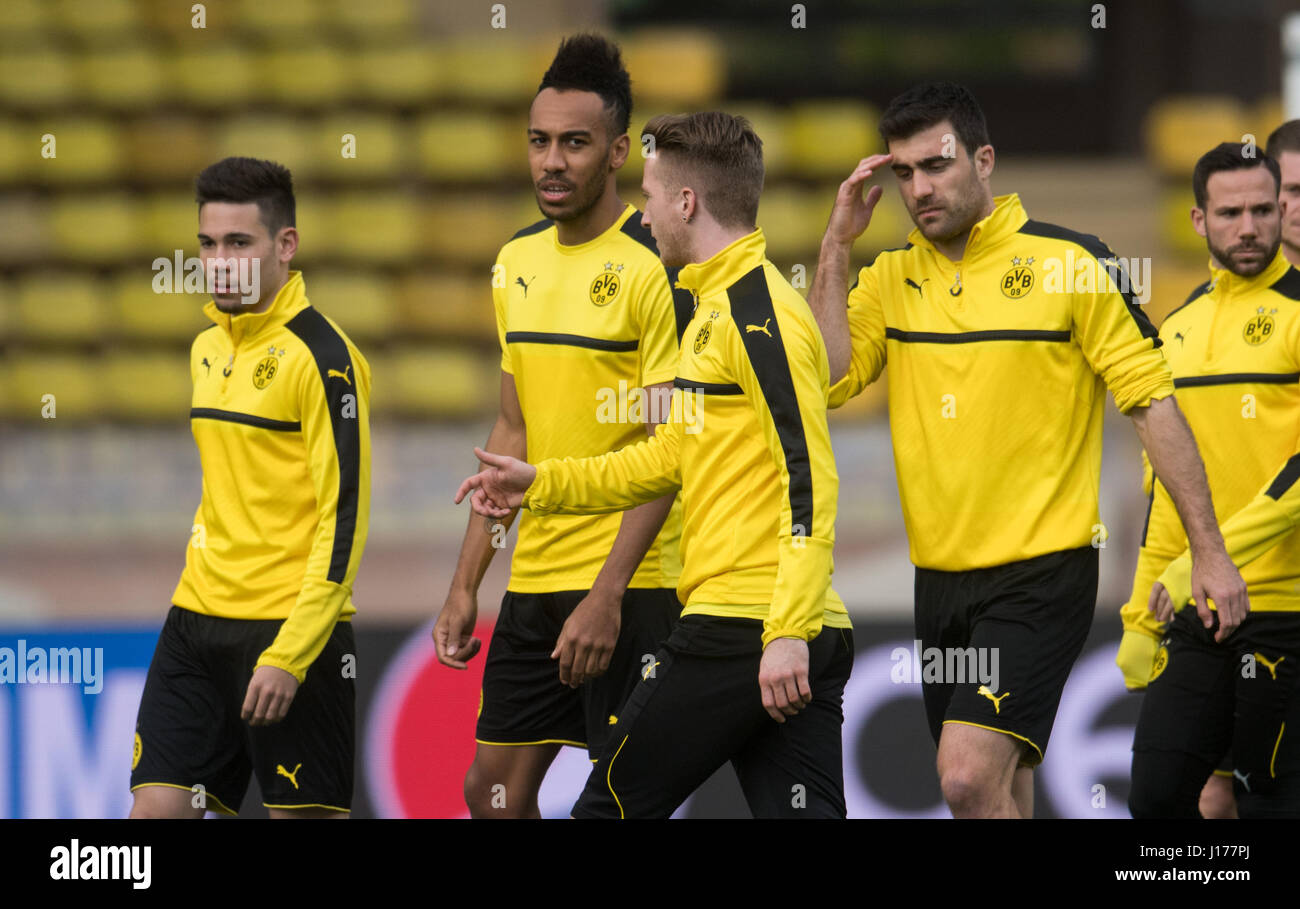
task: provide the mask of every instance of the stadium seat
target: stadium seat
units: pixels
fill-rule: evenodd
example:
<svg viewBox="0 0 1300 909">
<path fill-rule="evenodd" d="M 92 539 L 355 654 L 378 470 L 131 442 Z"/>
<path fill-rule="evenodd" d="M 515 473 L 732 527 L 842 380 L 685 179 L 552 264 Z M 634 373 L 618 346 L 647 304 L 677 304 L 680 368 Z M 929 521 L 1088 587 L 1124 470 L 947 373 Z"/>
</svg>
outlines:
<svg viewBox="0 0 1300 909">
<path fill-rule="evenodd" d="M 97 50 L 80 58 L 81 90 L 92 103 L 116 110 L 136 110 L 149 108 L 160 102 L 170 87 L 166 77 L 166 69 L 155 47 L 144 44 L 128 44 L 117 46 L 109 45 L 110 50 Z"/>
<path fill-rule="evenodd" d="M 403 324 L 409 332 L 441 339 L 463 338 L 477 341 L 493 349 L 498 344 L 489 270 L 485 268 L 480 272 L 434 272 L 422 270 L 404 274 L 396 284 L 396 298 L 400 303 Z"/>
<path fill-rule="evenodd" d="M 503 171 L 524 177 L 528 172 L 526 119 L 516 116 L 505 118 L 479 113 L 448 113 L 438 112 L 419 121 L 416 131 L 417 164 L 421 172 L 437 180 L 499 180 Z"/>
<path fill-rule="evenodd" d="M 439 95 L 441 82 L 447 77 L 435 44 L 405 42 L 372 44 L 359 48 L 356 58 L 356 94 L 359 100 L 387 105 L 412 106 L 427 104 Z"/>
<path fill-rule="evenodd" d="M 256 55 L 234 43 L 221 42 L 187 47 L 167 57 L 168 79 L 179 102 L 191 108 L 226 110 L 242 110 L 265 90 L 256 62 Z"/>
<path fill-rule="evenodd" d="M 17 319 L 17 302 L 16 291 L 13 281 L 5 278 L 0 278 L 0 339 L 13 338 Z"/>
<path fill-rule="evenodd" d="M 556 46 L 551 43 L 549 53 L 544 61 L 540 59 L 540 44 L 517 39 L 503 30 L 486 40 L 479 38 L 444 43 L 433 49 L 440 58 L 443 71 L 448 76 L 442 87 L 448 96 L 475 102 L 515 106 L 532 96 Z"/>
<path fill-rule="evenodd" d="M 801 175 L 815 177 L 845 177 L 860 159 L 883 149 L 882 142 L 876 130 L 879 115 L 871 105 L 854 101 L 812 101 L 799 104 L 790 113 L 788 123 L 788 138 L 792 159 L 792 170 Z"/>
<path fill-rule="evenodd" d="M 407 159 L 410 146 L 404 125 L 394 116 L 353 110 L 337 112 L 326 117 L 318 124 L 312 147 L 318 154 L 314 170 L 334 178 L 353 180 L 391 178 L 409 171 Z M 343 135 L 352 135 L 351 152 L 355 157 L 344 157 Z"/>
<path fill-rule="evenodd" d="M 208 124 L 196 118 L 180 116 L 160 116 L 136 121 L 123 134 L 127 171 L 132 179 L 142 182 L 191 185 L 198 172 L 214 161 L 211 131 Z"/>
<path fill-rule="evenodd" d="M 98 193 L 93 195 L 61 194 L 50 205 L 50 220 L 56 253 L 67 258 L 93 263 L 116 263 L 126 257 L 146 251 L 147 239 L 142 229 L 140 205 L 136 197 L 122 193 Z"/>
<path fill-rule="evenodd" d="M 380 263 L 395 263 L 407 261 L 419 253 L 422 237 L 420 208 L 411 194 L 388 191 L 378 192 L 352 192 L 341 194 L 334 199 L 329 228 L 333 233 L 338 255 L 352 260 Z"/>
<path fill-rule="evenodd" d="M 20 352 L 8 358 L 8 393 L 0 401 L 0 407 L 7 416 L 39 422 L 46 395 L 54 395 L 55 418 L 59 420 L 93 419 L 103 416 L 105 410 L 104 381 L 99 358 L 90 355 L 72 354 L 43 354 Z"/>
<path fill-rule="evenodd" d="M 158 293 L 154 292 L 154 280 L 157 273 L 152 268 L 133 267 L 117 272 L 110 285 L 112 321 L 111 330 L 122 338 L 132 341 L 167 342 L 186 348 L 196 335 L 211 323 L 201 309 L 208 298 L 206 294 Z"/>
<path fill-rule="evenodd" d="M 637 99 L 648 103 L 683 109 L 707 108 L 722 96 L 725 80 L 725 60 L 720 43 L 709 34 L 698 29 L 675 29 L 671 30 L 647 30 L 628 36 L 621 44 L 626 65 L 630 73 L 653 73 L 653 78 L 640 78 L 636 84 Z"/>
<path fill-rule="evenodd" d="M 41 159 L 41 131 L 15 118 L 0 116 L 0 184 L 14 184 L 30 180 L 38 171 L 38 163 L 46 159 Z"/>
<path fill-rule="evenodd" d="M 733 105 L 729 104 L 726 108 L 727 112 L 747 118 L 752 127 L 762 141 L 762 150 L 765 175 L 768 178 L 788 173 L 791 165 L 791 155 L 788 134 L 787 117 L 785 111 L 766 105 L 741 103 Z"/>
<path fill-rule="evenodd" d="M 1177 179 L 1186 179 L 1203 153 L 1219 143 L 1226 141 L 1240 141 L 1247 130 L 1246 115 L 1242 105 L 1232 96 L 1207 95 L 1203 96 L 1176 96 L 1160 99 L 1149 109 L 1145 121 L 1146 144 L 1149 158 L 1162 174 Z M 1258 144 L 1264 145 L 1266 135 L 1257 137 Z"/>
<path fill-rule="evenodd" d="M 39 118 L 37 129 L 28 129 L 25 155 L 36 164 L 29 170 L 33 178 L 42 184 L 57 185 L 66 183 L 105 182 L 117 177 L 128 159 L 118 129 L 112 121 L 106 118 L 49 116 Z M 53 157 L 42 157 L 45 144 L 42 140 L 45 135 L 53 136 Z"/>
<path fill-rule="evenodd" d="M 218 127 L 215 147 L 211 159 L 215 161 L 228 156 L 246 156 L 267 159 L 278 162 L 291 170 L 296 181 L 314 176 L 320 156 L 313 153 L 312 144 L 317 135 L 314 124 L 300 117 L 282 115 L 251 115 L 232 118 Z"/>
<path fill-rule="evenodd" d="M 377 411 L 435 418 L 482 418 L 493 413 L 499 397 L 499 373 L 498 360 L 479 351 L 434 347 L 406 349 L 376 358 L 373 374 L 373 400 Z"/>
<path fill-rule="evenodd" d="M 197 209 L 192 190 L 175 190 L 166 192 L 153 193 L 142 198 L 141 227 L 150 261 L 159 256 L 172 258 L 176 250 L 180 248 L 186 256 L 198 255 L 197 233 L 198 229 Z"/>
<path fill-rule="evenodd" d="M 174 423 L 187 418 L 192 398 L 192 388 L 187 353 L 178 350 L 165 353 L 131 351 L 110 353 L 94 368 L 98 386 L 106 396 L 105 404 L 106 416 L 139 421 L 163 421 Z"/>
<path fill-rule="evenodd" d="M 1190 210 L 1196 203 L 1190 186 L 1168 187 L 1161 195 L 1160 212 L 1160 225 L 1161 237 L 1171 250 L 1193 257 L 1209 257 L 1205 240 L 1195 232 L 1190 220 Z"/>
<path fill-rule="evenodd" d="M 485 269 L 490 267 L 500 247 L 521 228 L 541 218 L 534 204 L 528 213 L 518 202 L 487 195 L 444 194 L 436 194 L 426 205 L 423 230 L 420 239 L 419 252 L 430 254 L 439 260 L 463 266 L 481 263 Z"/>
<path fill-rule="evenodd" d="M 768 255 L 781 269 L 788 280 L 796 258 L 806 267 L 809 283 L 815 270 L 818 249 L 834 196 L 788 186 L 778 186 L 763 192 L 759 207 L 759 224 L 763 229 L 768 245 Z"/>
<path fill-rule="evenodd" d="M 266 52 L 261 59 L 264 87 L 269 100 L 295 108 L 308 107 L 330 107 L 351 96 L 355 82 L 353 75 L 353 56 L 328 44 L 295 42 L 289 46 Z M 275 4 L 261 4 L 269 7 Z"/>
<path fill-rule="evenodd" d="M 70 344 L 93 343 L 101 341 L 108 322 L 106 299 L 108 294 L 102 281 L 93 274 L 73 271 L 41 271 L 26 273 L 19 278 L 15 287 L 17 324 L 14 332 L 26 341 L 55 342 Z"/>
<path fill-rule="evenodd" d="M 47 5 L 55 8 L 57 22 L 60 30 L 80 40 L 97 44 L 114 43 L 119 39 L 132 37 L 139 34 L 144 27 L 139 10 L 133 0 L 55 0 Z"/>
<path fill-rule="evenodd" d="M 382 36 L 401 34 L 409 35 L 415 33 L 420 24 L 417 15 L 417 0 L 368 0 L 364 3 L 358 3 L 353 0 L 331 0 L 326 17 L 329 24 L 348 34 L 361 34 L 371 41 L 375 35 Z"/>
<path fill-rule="evenodd" d="M 238 5 L 237 17 L 241 26 L 264 37 L 271 37 L 289 32 L 299 33 L 322 24 L 327 14 L 319 0 L 277 0 L 273 3 L 262 0 L 241 0 Z"/>
<path fill-rule="evenodd" d="M 23 43 L 29 43 L 30 39 L 39 39 L 48 33 L 54 17 L 48 3 L 41 0 L 6 0 L 0 7 L 0 34 L 8 35 L 14 40 L 23 39 Z"/>
<path fill-rule="evenodd" d="M 25 110 L 49 111 L 71 103 L 79 94 L 78 76 L 71 56 L 54 46 L 37 44 L 20 48 L 7 48 L 0 56 L 0 105 Z"/>
<path fill-rule="evenodd" d="M 365 345 L 400 333 L 399 306 L 395 297 L 393 281 L 381 273 L 360 270 L 352 271 L 330 270 L 322 268 L 304 274 L 308 298 L 314 307 L 337 322 L 344 331 L 359 344 Z"/>
<path fill-rule="evenodd" d="M 48 203 L 31 195 L 12 194 L 0 196 L 0 262 L 7 264 L 25 263 L 41 258 L 49 253 L 54 243 Z"/>
</svg>

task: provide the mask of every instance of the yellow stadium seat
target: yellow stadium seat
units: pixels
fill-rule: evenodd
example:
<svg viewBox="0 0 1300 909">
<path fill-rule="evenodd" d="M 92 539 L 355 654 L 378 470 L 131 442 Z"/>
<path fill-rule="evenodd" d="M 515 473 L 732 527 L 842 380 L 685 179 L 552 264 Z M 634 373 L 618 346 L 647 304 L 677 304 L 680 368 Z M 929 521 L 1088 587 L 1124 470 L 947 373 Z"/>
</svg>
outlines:
<svg viewBox="0 0 1300 909">
<path fill-rule="evenodd" d="M 79 78 L 71 56 L 52 46 L 37 46 L 7 49 L 0 56 L 0 103 L 15 108 L 44 111 L 70 104 L 80 91 Z"/>
<path fill-rule="evenodd" d="M 95 195 L 63 194 L 57 197 L 50 206 L 50 220 L 56 252 L 68 258 L 96 263 L 118 262 L 125 257 L 146 251 L 148 238 L 144 234 L 139 202 L 135 197 L 122 193 L 100 193 Z"/>
<path fill-rule="evenodd" d="M 6 0 L 0 7 L 0 33 L 14 38 L 38 36 L 47 31 L 53 23 L 54 18 L 48 4 L 42 0 Z"/>
<path fill-rule="evenodd" d="M 621 45 L 624 59 L 629 72 L 654 74 L 637 80 L 635 87 L 637 97 L 650 104 L 659 104 L 686 109 L 699 109 L 714 104 L 723 94 L 725 83 L 725 60 L 721 44 L 709 34 L 697 29 L 656 30 L 639 32 L 626 38 Z"/>
<path fill-rule="evenodd" d="M 270 100 L 294 107 L 332 106 L 350 97 L 354 87 L 353 68 L 354 57 L 337 48 L 316 42 L 302 44 L 296 42 L 289 46 L 267 52 L 261 59 L 265 90 Z"/>
<path fill-rule="evenodd" d="M 142 44 L 136 45 L 113 46 L 108 50 L 96 50 L 80 59 L 81 88 L 92 102 L 114 109 L 133 110 L 148 108 L 158 103 L 169 88 L 164 65 L 154 47 Z"/>
<path fill-rule="evenodd" d="M 219 42 L 211 44 L 202 43 L 186 48 L 167 58 L 168 77 L 178 100 L 192 107 L 224 110 L 242 109 L 265 90 L 256 64 L 257 58 L 253 53 L 234 43 Z"/>
<path fill-rule="evenodd" d="M 313 153 L 312 144 L 318 135 L 311 122 L 295 116 L 250 115 L 235 118 L 221 125 L 217 130 L 216 149 L 210 160 L 216 161 L 228 156 L 247 156 L 275 161 L 289 168 L 296 180 L 314 176 L 320 156 Z"/>
<path fill-rule="evenodd" d="M 299 251 L 294 268 L 301 262 L 306 263 L 347 253 L 333 227 L 335 206 L 333 196 L 323 192 L 297 192 L 296 197 L 296 226 L 299 236 Z"/>
<path fill-rule="evenodd" d="M 760 200 L 758 221 L 764 232 L 768 246 L 768 256 L 781 268 L 788 280 L 791 275 L 791 268 L 796 264 L 804 264 L 809 282 L 816 265 L 816 258 L 825 224 L 825 217 L 817 195 L 798 188 L 778 186 L 764 193 Z M 825 207 L 826 216 L 834 197 L 828 197 Z"/>
<path fill-rule="evenodd" d="M 884 149 L 876 129 L 879 114 L 869 104 L 855 101 L 814 101 L 800 104 L 791 111 L 788 122 L 788 137 L 792 158 L 792 169 L 801 175 L 846 178 L 860 159 Z"/>
<path fill-rule="evenodd" d="M 401 329 L 398 319 L 398 301 L 395 296 L 393 280 L 380 273 L 365 271 L 344 271 L 321 269 L 305 273 L 307 294 L 312 306 L 338 323 L 345 333 L 364 348 L 364 344 L 385 338 Z"/>
<path fill-rule="evenodd" d="M 92 355 L 56 354 L 38 354 L 21 352 L 8 359 L 8 393 L 0 405 L 8 416 L 36 421 L 41 420 L 43 407 L 52 405 L 54 420 L 96 419 L 105 416 L 104 378 L 99 358 Z"/>
<path fill-rule="evenodd" d="M 155 183 L 179 183 L 191 186 L 197 173 L 214 161 L 211 131 L 206 123 L 194 117 L 167 116 L 150 118 L 133 123 L 130 129 L 124 130 L 126 167 L 133 179 Z"/>
<path fill-rule="evenodd" d="M 341 111 L 325 118 L 319 125 L 313 147 L 318 152 L 317 171 L 336 178 L 358 180 L 398 176 L 407 170 L 407 154 L 410 147 L 403 125 L 394 116 L 356 111 Z M 344 136 L 352 137 L 346 143 Z"/>
<path fill-rule="evenodd" d="M 109 119 L 54 116 L 40 119 L 39 130 L 29 130 L 27 154 L 37 151 L 37 165 L 31 171 L 33 177 L 42 183 L 53 184 L 105 181 L 117 177 L 128 159 L 119 131 Z M 52 149 L 52 157 L 43 157 L 46 147 Z M 52 137 L 52 141 L 44 140 L 45 135 Z"/>
<path fill-rule="evenodd" d="M 762 151 L 766 178 L 787 173 L 791 164 L 791 152 L 788 137 L 787 117 L 784 111 L 767 105 L 747 104 L 727 105 L 726 110 L 730 113 L 744 117 L 749 120 L 752 127 L 762 142 Z"/>
<path fill-rule="evenodd" d="M 412 34 L 419 26 L 416 8 L 416 0 L 368 0 L 364 3 L 358 3 L 353 0 L 331 0 L 326 18 L 329 24 L 347 33 L 368 35 L 381 34 Z"/>
<path fill-rule="evenodd" d="M 192 386 L 187 353 L 178 350 L 166 353 L 142 352 L 114 352 L 106 356 L 95 368 L 96 377 L 107 394 L 106 413 L 114 418 L 144 421 L 164 421 L 175 425 L 188 418 L 192 398 Z"/>
<path fill-rule="evenodd" d="M 1149 157 L 1162 174 L 1181 179 L 1187 179 L 1201 155 L 1218 144 L 1227 141 L 1240 142 L 1247 131 L 1247 116 L 1242 106 L 1234 97 L 1223 95 L 1177 96 L 1160 99 L 1148 110 L 1145 122 L 1146 145 Z M 1265 136 L 1257 136 L 1258 145 L 1264 145 Z"/>
<path fill-rule="evenodd" d="M 0 196 L 0 263 L 26 263 L 46 255 L 51 251 L 54 242 L 48 204 L 34 196 L 24 195 Z"/>
<path fill-rule="evenodd" d="M 1191 187 L 1189 174 L 1188 186 L 1167 189 L 1162 193 L 1160 207 L 1160 221 L 1161 237 L 1171 250 L 1193 256 L 1198 255 L 1208 257 L 1208 251 L 1205 240 L 1195 232 L 1190 219 L 1190 210 L 1196 204 Z"/>
<path fill-rule="evenodd" d="M 421 247 L 421 215 L 416 201 L 408 194 L 385 191 L 381 192 L 353 192 L 340 195 L 334 201 L 331 220 L 331 227 L 339 254 L 350 258 L 379 263 L 404 262 L 416 255 Z"/>
<path fill-rule="evenodd" d="M 439 194 L 427 205 L 424 230 L 419 249 L 441 259 L 467 265 L 481 264 L 486 268 L 490 267 L 500 247 L 521 228 L 542 218 L 534 206 L 530 218 L 520 216 L 520 203 L 487 196 Z"/>
<path fill-rule="evenodd" d="M 110 285 L 113 318 L 112 330 L 123 337 L 131 340 L 172 342 L 178 345 L 188 345 L 196 335 L 211 323 L 201 309 L 208 299 L 207 294 L 155 293 L 155 278 L 161 274 L 170 275 L 174 268 L 167 272 L 133 266 L 117 273 Z"/>
<path fill-rule="evenodd" d="M 541 62 L 538 52 L 538 44 L 517 39 L 501 29 L 489 36 L 460 40 L 439 46 L 435 52 L 439 54 L 443 70 L 448 77 L 443 89 L 452 96 L 468 100 L 517 106 L 522 100 L 529 99 L 536 90 L 549 59 Z"/>
<path fill-rule="evenodd" d="M 498 344 L 489 270 L 485 269 L 481 273 L 416 271 L 402 276 L 397 283 L 396 298 L 400 301 L 403 323 L 410 332 L 442 338 L 461 337 L 477 340 L 489 346 Z"/>
<path fill-rule="evenodd" d="M 356 93 L 359 98 L 386 104 L 411 106 L 427 104 L 439 95 L 447 75 L 436 44 L 406 42 L 365 46 L 358 50 L 356 61 Z M 369 7 L 348 3 L 349 8 L 365 9 Z"/>
<path fill-rule="evenodd" d="M 11 184 L 28 181 L 38 171 L 37 164 L 42 161 L 40 156 L 42 145 L 41 138 L 42 132 L 16 119 L 8 117 L 0 117 L 0 183 Z"/>
<path fill-rule="evenodd" d="M 60 28 L 82 39 L 98 42 L 138 33 L 144 26 L 135 3 L 130 0 L 58 0 L 54 4 Z"/>
<path fill-rule="evenodd" d="M 419 121 L 416 131 L 417 164 L 423 173 L 440 180 L 459 180 L 499 178 L 503 171 L 524 175 L 528 173 L 526 121 L 518 117 L 503 118 L 480 113 L 436 113 Z"/>
<path fill-rule="evenodd" d="M 176 250 L 180 248 L 186 256 L 198 255 L 198 207 L 194 200 L 192 189 L 156 193 L 144 197 L 141 212 L 141 227 L 151 261 L 158 256 L 172 258 Z"/>
<path fill-rule="evenodd" d="M 289 30 L 297 32 L 313 28 L 321 24 L 324 13 L 318 0 L 277 0 L 269 3 L 264 0 L 242 0 L 238 6 L 237 16 L 241 27 L 269 36 Z"/>
<path fill-rule="evenodd" d="M 17 320 L 17 301 L 16 290 L 12 281 L 0 277 L 0 339 L 13 337 L 15 327 Z"/>
<path fill-rule="evenodd" d="M 105 299 L 107 294 L 102 281 L 91 275 L 68 271 L 43 271 L 27 274 L 18 280 L 16 288 L 17 333 L 26 340 L 84 343 L 100 341 L 108 324 Z"/>
<path fill-rule="evenodd" d="M 406 415 L 451 418 L 475 418 L 492 414 L 499 398 L 499 361 L 496 357 L 477 351 L 439 347 L 407 348 L 380 358 L 380 364 L 374 369 L 373 396 L 377 410 L 381 399 L 386 410 Z"/>
</svg>

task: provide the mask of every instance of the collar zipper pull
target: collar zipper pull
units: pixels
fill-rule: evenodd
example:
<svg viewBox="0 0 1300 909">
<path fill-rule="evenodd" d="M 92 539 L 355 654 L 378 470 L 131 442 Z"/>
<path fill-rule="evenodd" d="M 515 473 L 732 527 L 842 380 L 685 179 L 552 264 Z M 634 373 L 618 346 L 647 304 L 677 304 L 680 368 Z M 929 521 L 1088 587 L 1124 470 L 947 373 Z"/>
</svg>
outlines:
<svg viewBox="0 0 1300 909">
<path fill-rule="evenodd" d="M 955 275 L 955 280 L 953 285 L 949 290 L 950 295 L 955 297 L 960 295 L 962 291 L 961 279 L 960 274 L 960 270 L 958 270 Z"/>
</svg>

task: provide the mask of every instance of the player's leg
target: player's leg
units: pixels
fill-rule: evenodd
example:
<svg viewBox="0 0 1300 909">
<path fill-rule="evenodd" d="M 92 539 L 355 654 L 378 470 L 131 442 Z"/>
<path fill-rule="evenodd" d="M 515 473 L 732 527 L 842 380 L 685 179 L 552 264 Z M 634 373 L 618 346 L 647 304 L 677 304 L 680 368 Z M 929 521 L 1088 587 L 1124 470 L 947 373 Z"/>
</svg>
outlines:
<svg viewBox="0 0 1300 909">
<path fill-rule="evenodd" d="M 250 752 L 265 806 L 273 819 L 290 818 L 348 817 L 353 791 L 355 749 L 355 640 L 351 622 L 339 621 L 318 656 L 308 669 L 283 721 L 267 726 L 247 726 Z M 245 668 L 232 688 L 245 690 L 258 656 L 278 632 L 279 622 L 248 622 L 242 645 Z"/>
<path fill-rule="evenodd" d="M 567 616 L 581 599 L 583 592 L 523 594 L 508 591 L 503 600 L 485 660 L 480 709 L 476 727 L 476 753 L 464 781 L 464 796 L 472 818 L 526 818 L 539 816 L 538 795 L 546 772 L 562 745 L 587 747 L 581 693 L 560 683 L 557 662 L 550 657 Z"/>
<path fill-rule="evenodd" d="M 732 761 L 750 809 L 756 818 L 846 818 L 843 778 L 842 713 L 843 693 L 852 669 L 854 651 L 851 630 L 827 627 L 809 645 L 809 670 L 812 701 L 801 711 L 781 724 L 770 718 Z"/>
<path fill-rule="evenodd" d="M 1020 817 L 1033 818 L 1034 794 L 1034 784 L 1033 767 L 1022 765 L 1018 766 L 1014 774 L 1012 784 L 1012 795 Z"/>
<path fill-rule="evenodd" d="M 772 722 L 762 706 L 757 681 L 761 649 L 762 621 L 748 619 L 692 615 L 684 616 L 647 668 L 611 730 L 611 736 L 571 813 L 578 818 L 667 818 L 766 723 Z"/>
<path fill-rule="evenodd" d="M 1031 816 L 1030 777 L 1021 771 L 1020 800 L 1016 798 L 1017 767 L 1034 767 L 1043 757 L 1066 681 L 1091 629 L 1096 600 L 1098 558 L 1096 549 L 1083 547 L 966 573 L 962 583 L 970 602 L 971 633 L 962 650 L 943 654 L 945 673 L 954 675 L 955 688 L 945 715 L 938 762 L 941 787 L 955 816 Z"/>
<path fill-rule="evenodd" d="M 1233 737 L 1234 787 L 1241 818 L 1300 818 L 1300 624 L 1300 617 L 1292 613 L 1251 613 L 1229 641 L 1233 641 L 1236 702 L 1236 720 Z"/>
<path fill-rule="evenodd" d="M 224 693 L 221 621 L 173 606 L 168 614 L 151 662 L 138 711 L 130 785 L 133 793 L 132 818 L 200 818 L 208 810 L 234 815 L 246 791 L 251 770 L 236 706 L 233 715 Z"/>
<path fill-rule="evenodd" d="M 605 673 L 582 684 L 579 689 L 582 698 L 589 755 L 592 760 L 598 760 L 623 707 L 640 681 L 643 673 L 653 665 L 656 655 L 671 634 L 683 609 L 672 588 L 631 588 L 625 592 L 622 603 L 619 636 Z"/>
<path fill-rule="evenodd" d="M 1199 818 L 1198 804 L 1203 787 L 1232 740 L 1233 721 L 1232 649 L 1215 643 L 1212 630 L 1204 629 L 1194 609 L 1186 608 L 1176 615 L 1157 654 L 1157 671 L 1145 691 L 1135 732 L 1129 807 L 1134 818 Z"/>
</svg>

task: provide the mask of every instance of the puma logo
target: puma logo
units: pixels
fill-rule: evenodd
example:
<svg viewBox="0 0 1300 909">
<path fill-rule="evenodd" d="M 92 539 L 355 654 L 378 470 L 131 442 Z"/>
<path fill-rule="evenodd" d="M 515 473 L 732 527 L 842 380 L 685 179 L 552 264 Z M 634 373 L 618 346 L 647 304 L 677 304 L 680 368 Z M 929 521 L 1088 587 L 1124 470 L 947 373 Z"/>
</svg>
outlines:
<svg viewBox="0 0 1300 909">
<path fill-rule="evenodd" d="M 1010 696 L 1010 691 L 998 696 L 985 685 L 981 685 L 976 692 L 993 702 L 995 709 L 995 714 L 1000 715 L 1000 701 Z"/>
<path fill-rule="evenodd" d="M 1254 656 L 1259 663 L 1261 663 L 1268 669 L 1273 680 L 1277 681 L 1276 669 L 1277 665 L 1285 659 L 1285 656 L 1281 656 L 1275 661 L 1270 661 L 1260 653 L 1256 652 Z"/>
<path fill-rule="evenodd" d="M 611 714 L 608 719 L 608 725 L 612 726 L 617 724 L 618 720 L 616 715 Z"/>
<path fill-rule="evenodd" d="M 1242 774 L 1239 770 L 1235 769 L 1233 771 L 1233 776 L 1240 780 L 1247 793 L 1251 791 L 1248 782 L 1248 776 L 1251 774 Z"/>
<path fill-rule="evenodd" d="M 751 324 L 747 324 L 746 329 L 746 333 L 757 332 L 761 332 L 765 334 L 770 338 L 773 337 L 768 329 L 771 320 L 769 317 L 762 326 Z"/>
<path fill-rule="evenodd" d="M 1180 341 L 1180 347 L 1185 343 L 1185 336 L 1182 332 L 1178 332 L 1173 336 Z"/>
<path fill-rule="evenodd" d="M 910 278 L 905 278 L 904 281 L 905 285 L 915 289 L 920 297 L 923 297 L 922 287 L 930 278 L 923 278 L 919 285 Z"/>
<path fill-rule="evenodd" d="M 352 365 L 349 364 L 342 373 L 333 369 L 327 369 L 327 378 L 336 377 L 343 379 L 350 387 L 351 385 L 349 374 Z"/>
<path fill-rule="evenodd" d="M 534 280 L 536 276 L 529 279 L 529 282 L 525 282 L 521 276 L 517 276 L 515 283 L 523 288 L 525 297 L 526 299 L 529 283 Z"/>
<path fill-rule="evenodd" d="M 296 776 L 302 765 L 300 761 L 292 772 L 287 771 L 283 765 L 277 764 L 276 771 L 277 775 L 283 776 L 290 780 L 295 790 L 299 790 L 299 786 L 296 780 Z"/>
<path fill-rule="evenodd" d="M 207 368 L 207 375 L 210 376 L 211 363 L 209 361 L 205 356 L 202 360 L 202 364 Z"/>
</svg>

